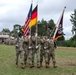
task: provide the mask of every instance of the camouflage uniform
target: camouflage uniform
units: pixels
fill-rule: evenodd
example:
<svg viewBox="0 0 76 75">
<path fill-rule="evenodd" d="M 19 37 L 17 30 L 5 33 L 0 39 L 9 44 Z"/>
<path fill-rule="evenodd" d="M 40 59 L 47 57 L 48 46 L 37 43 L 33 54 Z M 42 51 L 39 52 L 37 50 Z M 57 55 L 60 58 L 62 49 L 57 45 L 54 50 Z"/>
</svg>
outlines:
<svg viewBox="0 0 76 75">
<path fill-rule="evenodd" d="M 54 47 L 54 43 L 52 39 L 50 39 L 50 58 L 49 58 L 50 61 L 50 58 L 52 58 L 52 62 L 53 62 L 53 67 L 56 68 L 57 66 L 56 66 L 56 60 L 55 60 L 55 47 Z M 51 62 L 49 61 L 49 62 Z"/>
<path fill-rule="evenodd" d="M 25 52 L 24 59 L 24 61 L 25 65 L 26 65 L 29 52 L 28 49 L 28 39 L 25 38 L 24 42 L 23 43 L 23 48 Z"/>
<path fill-rule="evenodd" d="M 41 42 L 41 46 L 40 59 L 40 64 L 42 67 L 43 56 L 45 60 L 45 67 L 48 67 L 49 63 L 49 59 L 50 61 L 49 57 L 50 57 L 49 51 L 50 53 L 50 44 L 48 39 L 44 39 L 46 40 L 42 39 Z"/>
<path fill-rule="evenodd" d="M 32 42 L 32 38 L 30 38 L 28 39 L 28 58 L 29 58 L 29 64 L 30 64 L 30 68 L 34 67 L 34 50 L 33 50 L 33 42 Z M 31 41 L 29 42 L 29 41 Z M 29 44 L 30 43 L 30 44 Z"/>
<path fill-rule="evenodd" d="M 37 35 L 37 37 L 33 36 L 32 38 L 34 46 L 33 45 L 34 51 L 34 58 L 36 53 L 37 66 L 37 68 L 40 68 L 40 39 Z"/>
<path fill-rule="evenodd" d="M 40 54 L 40 67 L 42 67 L 43 58 L 44 54 L 43 44 L 43 40 L 41 38 L 41 43 Z"/>
<path fill-rule="evenodd" d="M 21 37 L 20 36 L 18 42 L 16 41 L 17 42 L 15 46 L 16 54 L 16 65 L 18 65 L 18 60 L 20 54 L 20 59 L 21 67 L 24 68 L 25 67 L 24 62 L 24 56 L 25 52 L 23 48 L 23 45 L 24 39 Z"/>
</svg>

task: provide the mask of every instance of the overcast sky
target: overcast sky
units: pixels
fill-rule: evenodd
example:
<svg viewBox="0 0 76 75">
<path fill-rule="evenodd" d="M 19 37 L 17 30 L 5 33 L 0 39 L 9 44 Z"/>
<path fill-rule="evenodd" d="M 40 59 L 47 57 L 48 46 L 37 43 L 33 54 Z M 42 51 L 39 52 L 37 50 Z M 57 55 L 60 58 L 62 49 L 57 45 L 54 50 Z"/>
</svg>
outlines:
<svg viewBox="0 0 76 75">
<path fill-rule="evenodd" d="M 61 14 L 64 7 L 65 6 L 66 6 L 66 10 L 65 10 L 63 23 L 64 33 L 66 34 L 65 37 L 66 39 L 70 39 L 68 38 L 72 37 L 72 32 L 71 34 L 72 26 L 72 25 L 70 21 L 70 16 L 72 12 L 73 14 L 74 10 L 75 8 L 76 10 L 76 0 L 33 0 L 33 9 L 36 5 L 38 1 L 38 13 L 39 11 L 38 15 L 38 19 L 41 20 L 43 18 L 48 21 L 48 20 L 53 19 L 56 24 Z M 28 13 L 30 7 L 31 1 L 32 0 L 0 0 L 0 30 L 1 32 L 3 28 L 9 28 L 11 30 L 13 29 L 13 25 L 15 24 L 18 24 L 23 25 Z"/>
</svg>

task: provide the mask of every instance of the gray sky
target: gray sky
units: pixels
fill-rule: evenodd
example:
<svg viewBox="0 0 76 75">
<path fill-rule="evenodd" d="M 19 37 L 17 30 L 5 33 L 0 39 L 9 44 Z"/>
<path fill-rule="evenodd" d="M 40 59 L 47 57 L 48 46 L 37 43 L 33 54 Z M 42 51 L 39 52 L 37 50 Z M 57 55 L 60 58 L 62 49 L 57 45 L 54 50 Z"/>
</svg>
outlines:
<svg viewBox="0 0 76 75">
<path fill-rule="evenodd" d="M 61 14 L 64 7 L 65 6 L 67 7 L 64 14 L 64 18 L 63 23 L 64 31 L 65 35 L 66 33 L 65 38 L 68 39 L 71 37 L 72 37 L 72 32 L 71 34 L 72 26 L 72 25 L 70 21 L 70 16 L 72 12 L 73 14 L 74 10 L 75 8 L 76 10 L 76 0 L 33 0 L 33 9 L 36 5 L 38 1 L 38 13 L 39 11 L 38 15 L 38 19 L 41 20 L 43 18 L 48 21 L 48 20 L 53 19 L 56 24 Z M 13 25 L 16 24 L 24 25 L 25 20 L 27 16 L 30 6 L 31 2 L 31 0 L 0 0 L 0 30 L 1 32 L 3 28 L 9 28 L 11 30 L 13 29 Z"/>
</svg>

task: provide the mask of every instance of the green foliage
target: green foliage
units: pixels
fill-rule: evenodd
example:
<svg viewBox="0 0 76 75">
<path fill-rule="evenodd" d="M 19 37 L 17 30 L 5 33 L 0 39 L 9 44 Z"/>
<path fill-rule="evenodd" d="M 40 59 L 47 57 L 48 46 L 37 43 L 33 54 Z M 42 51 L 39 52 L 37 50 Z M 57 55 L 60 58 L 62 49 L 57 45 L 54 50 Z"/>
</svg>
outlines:
<svg viewBox="0 0 76 75">
<path fill-rule="evenodd" d="M 11 34 L 15 37 L 17 37 L 19 33 L 23 34 L 21 29 L 22 29 L 21 25 L 17 24 L 16 23 L 13 27 L 13 31 L 12 29 Z M 18 31 L 19 31 L 19 32 L 18 33 Z"/>
<path fill-rule="evenodd" d="M 10 30 L 7 28 L 3 28 L 2 32 L 10 33 Z"/>
<path fill-rule="evenodd" d="M 74 35 L 74 36 L 69 39 L 69 40 L 76 41 L 76 35 Z"/>
<path fill-rule="evenodd" d="M 75 9 L 73 14 L 70 15 L 71 19 L 70 20 L 73 25 L 72 28 L 72 32 L 74 35 L 74 31 L 76 36 L 76 9 Z"/>
<path fill-rule="evenodd" d="M 76 36 L 71 37 L 68 41 L 67 39 L 65 42 L 67 47 L 76 47 L 76 39 L 75 41 L 76 37 Z"/>
<path fill-rule="evenodd" d="M 66 40 L 65 43 L 66 41 L 66 46 L 68 47 L 72 47 L 72 43 L 74 43 L 70 40 Z"/>
<path fill-rule="evenodd" d="M 48 28 L 52 31 L 55 26 L 54 20 L 52 20 L 52 19 L 47 22 L 46 20 L 42 19 L 40 22 L 39 20 L 37 24 L 38 26 L 38 35 L 41 36 L 42 36 L 43 32 L 44 33 L 48 35 L 50 35 L 50 31 L 48 31 Z M 36 26 L 34 26 L 30 29 L 32 30 L 32 36 L 36 30 Z"/>
<path fill-rule="evenodd" d="M 46 28 L 47 24 L 47 20 L 46 22 L 43 18 L 39 24 L 38 22 L 38 31 L 39 35 L 42 35 L 44 32 L 46 35 L 47 31 Z"/>
<path fill-rule="evenodd" d="M 48 27 L 53 30 L 53 29 L 55 26 L 54 20 L 52 19 L 48 21 Z"/>
<path fill-rule="evenodd" d="M 76 9 L 75 9 L 73 15 L 72 13 L 70 17 L 72 18 L 70 20 L 75 27 L 76 25 Z"/>
<path fill-rule="evenodd" d="M 73 42 L 72 45 L 72 47 L 76 47 L 76 42 Z"/>
</svg>

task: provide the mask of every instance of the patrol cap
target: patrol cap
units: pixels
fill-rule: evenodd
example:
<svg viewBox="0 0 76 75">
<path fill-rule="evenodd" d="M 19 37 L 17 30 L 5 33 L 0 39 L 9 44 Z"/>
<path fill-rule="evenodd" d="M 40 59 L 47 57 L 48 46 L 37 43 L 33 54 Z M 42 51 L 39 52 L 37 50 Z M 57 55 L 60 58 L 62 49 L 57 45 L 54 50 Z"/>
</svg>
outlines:
<svg viewBox="0 0 76 75">
<path fill-rule="evenodd" d="M 46 36 L 46 34 L 44 32 L 42 36 Z"/>
<path fill-rule="evenodd" d="M 19 33 L 19 37 L 23 36 L 23 34 L 21 33 Z"/>
</svg>

